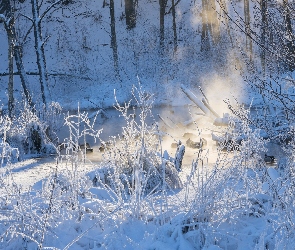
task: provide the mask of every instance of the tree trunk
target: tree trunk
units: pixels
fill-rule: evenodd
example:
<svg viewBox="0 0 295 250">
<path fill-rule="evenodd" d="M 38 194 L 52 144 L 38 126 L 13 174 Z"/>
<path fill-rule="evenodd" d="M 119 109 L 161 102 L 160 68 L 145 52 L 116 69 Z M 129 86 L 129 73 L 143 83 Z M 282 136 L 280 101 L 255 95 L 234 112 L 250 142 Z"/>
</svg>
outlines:
<svg viewBox="0 0 295 250">
<path fill-rule="evenodd" d="M 35 49 L 37 58 L 37 62 L 39 74 L 39 78 L 41 87 L 42 100 L 46 108 L 47 103 L 49 100 L 50 96 L 48 86 L 48 78 L 46 70 L 46 62 L 44 50 L 44 45 L 42 37 L 41 19 L 40 18 L 39 13 L 39 9 L 38 0 L 31 0 L 33 19 L 34 33 L 35 45 Z"/>
<path fill-rule="evenodd" d="M 207 0 L 202 0 L 202 26 L 201 43 L 201 51 L 205 51 L 210 49 L 209 35 L 208 26 L 207 14 L 206 10 L 207 6 Z"/>
<path fill-rule="evenodd" d="M 7 20 L 10 18 L 11 18 L 12 15 L 10 14 L 12 14 L 10 0 L 0 0 L 0 14 L 4 15 Z"/>
<path fill-rule="evenodd" d="M 32 100 L 29 91 L 27 87 L 28 86 L 28 82 L 25 70 L 23 64 L 21 56 L 20 48 L 17 44 L 17 40 L 15 34 L 16 34 L 13 20 L 7 21 L 12 17 L 10 1 L 8 0 L 2 0 L 1 4 L 0 5 L 0 14 L 4 15 L 6 19 L 7 20 L 1 20 L 4 22 L 5 28 L 7 33 L 8 41 L 10 41 L 9 54 L 9 65 L 10 63 L 9 70 L 9 78 L 10 76 L 9 85 L 11 87 L 8 87 L 9 91 L 9 102 L 12 103 L 7 106 L 13 107 L 11 105 L 13 102 L 13 89 L 13 80 L 12 75 L 13 67 L 13 63 L 12 59 L 14 54 L 14 56 L 15 60 L 18 71 L 20 75 L 21 82 L 25 96 L 30 107 L 33 107 Z"/>
<path fill-rule="evenodd" d="M 14 47 L 14 55 L 17 68 L 20 75 L 21 82 L 25 96 L 29 106 L 33 109 L 34 105 L 29 91 L 27 85 L 28 87 L 28 81 L 25 69 L 23 63 L 22 59 L 20 46 L 16 45 Z"/>
<path fill-rule="evenodd" d="M 177 40 L 177 35 L 176 20 L 175 2 L 175 0 L 172 0 L 172 10 L 173 26 L 174 42 L 174 52 L 178 51 L 177 50 L 177 45 L 178 47 Z"/>
<path fill-rule="evenodd" d="M 111 47 L 113 51 L 114 71 L 115 70 L 116 77 L 119 78 L 119 74 L 118 59 L 117 43 L 116 36 L 115 15 L 114 4 L 114 0 L 110 0 L 110 7 L 111 27 Z"/>
<path fill-rule="evenodd" d="M 8 51 L 9 73 L 8 92 L 8 113 L 10 118 L 12 118 L 13 114 L 14 106 L 14 98 L 13 93 L 14 81 L 14 77 L 13 73 L 14 69 L 13 52 L 14 48 L 14 41 L 11 26 L 12 24 L 9 23 L 9 27 L 6 27 L 6 29 L 8 37 L 8 43 L 9 47 Z M 12 21 L 11 21 L 12 23 L 14 22 Z"/>
<path fill-rule="evenodd" d="M 252 40 L 250 36 L 250 13 L 249 0 L 244 0 L 244 14 L 245 24 L 246 42 L 246 51 L 248 56 L 252 61 Z M 266 0 L 261 0 L 264 1 Z"/>
<path fill-rule="evenodd" d="M 163 49 L 164 45 L 164 31 L 165 25 L 164 20 L 165 12 L 166 0 L 159 0 L 160 10 L 160 46 L 161 50 Z"/>
<path fill-rule="evenodd" d="M 267 0 L 261 0 L 261 43 L 263 47 L 261 50 L 261 62 L 263 74 L 265 74 L 266 66 L 266 57 L 265 53 L 266 45 L 266 36 L 267 12 L 266 14 L 267 8 Z"/>
<path fill-rule="evenodd" d="M 4 24 L 5 29 L 7 34 L 8 44 L 8 68 L 9 72 L 8 89 L 8 114 L 11 119 L 12 115 L 14 107 L 14 98 L 13 94 L 14 78 L 13 72 L 14 70 L 13 57 L 14 37 L 12 32 L 12 28 L 14 24 L 14 21 L 12 9 L 9 0 L 4 0 L 0 1 L 0 12 L 3 16 L 1 20 Z"/>
<path fill-rule="evenodd" d="M 215 0 L 208 0 L 207 13 L 208 13 L 207 16 L 209 20 L 208 20 L 210 24 L 210 29 L 212 37 L 214 44 L 216 44 L 219 42 L 220 38 L 220 31 L 219 24 L 218 15 L 216 11 L 216 7 Z"/>
<path fill-rule="evenodd" d="M 287 49 L 287 66 L 288 70 L 293 71 L 295 67 L 295 59 L 294 61 L 295 48 L 293 38 L 292 24 L 291 23 L 290 10 L 288 4 L 288 0 L 284 0 L 283 2 L 284 10 L 285 29 L 287 39 L 286 43 Z"/>
<path fill-rule="evenodd" d="M 224 14 L 224 18 L 223 19 L 226 26 L 227 33 L 229 37 L 231 43 L 233 46 L 233 41 L 230 31 L 229 20 L 229 16 L 227 4 L 225 0 L 221 0 L 217 2 L 219 3 L 221 10 L 222 10 Z"/>
<path fill-rule="evenodd" d="M 125 0 L 125 9 L 126 23 L 127 29 L 131 29 L 135 27 L 136 25 L 136 19 L 135 4 L 133 0 Z"/>
<path fill-rule="evenodd" d="M 201 43 L 202 41 L 201 47 L 201 51 L 208 50 L 210 49 L 210 37 L 214 45 L 218 43 L 220 39 L 220 34 L 219 23 L 216 11 L 216 7 L 215 0 L 202 0 L 202 28 Z"/>
</svg>

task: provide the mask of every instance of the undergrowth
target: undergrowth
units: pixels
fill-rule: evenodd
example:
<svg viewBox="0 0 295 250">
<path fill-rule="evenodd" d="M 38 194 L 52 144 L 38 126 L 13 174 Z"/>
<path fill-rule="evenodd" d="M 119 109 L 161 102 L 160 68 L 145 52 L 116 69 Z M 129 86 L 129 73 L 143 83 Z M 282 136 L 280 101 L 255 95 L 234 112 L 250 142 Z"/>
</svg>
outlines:
<svg viewBox="0 0 295 250">
<path fill-rule="evenodd" d="M 69 138 L 60 145 L 60 150 L 54 164 L 50 163 L 51 175 L 26 191 L 15 180 L 13 169 L 13 157 L 17 157 L 17 150 L 4 142 L 12 122 L 6 117 L 1 117 L 0 130 L 3 135 L 1 157 L 2 161 L 0 183 L 1 192 L 0 201 L 0 249 L 201 249 L 292 249 L 295 243 L 294 226 L 294 183 L 294 141 L 286 151 L 286 157 L 278 163 L 278 168 L 266 164 L 262 157 L 267 151 L 266 145 L 268 141 L 263 139 L 259 130 L 253 128 L 247 119 L 243 120 L 231 117 L 228 131 L 231 135 L 232 142 L 240 141 L 232 152 L 222 150 L 224 145 L 221 145 L 217 159 L 213 166 L 208 164 L 209 151 L 202 148 L 197 149 L 196 159 L 192 162 L 190 170 L 176 167 L 174 159 L 165 156 L 162 146 L 162 134 L 154 120 L 149 124 L 146 119 L 151 115 L 152 107 L 151 95 L 143 91 L 140 86 L 133 89 L 133 107 L 131 102 L 121 105 L 116 101 L 116 108 L 125 119 L 122 135 L 111 137 L 109 142 L 103 142 L 104 148 L 102 163 L 95 165 L 87 159 L 86 150 L 80 147 L 81 140 L 86 144 L 86 137 L 91 136 L 98 140 L 101 130 L 95 130 L 86 112 L 79 112 L 74 115 L 66 114 L 64 123 L 69 129 Z M 245 117 L 249 116 L 249 110 L 240 109 Z"/>
</svg>

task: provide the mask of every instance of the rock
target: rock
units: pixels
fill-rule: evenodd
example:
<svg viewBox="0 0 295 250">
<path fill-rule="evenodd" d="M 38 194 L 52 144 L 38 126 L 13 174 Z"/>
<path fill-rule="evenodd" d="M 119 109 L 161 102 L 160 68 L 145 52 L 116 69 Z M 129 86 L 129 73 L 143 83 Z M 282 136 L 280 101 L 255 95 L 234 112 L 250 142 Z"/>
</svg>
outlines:
<svg viewBox="0 0 295 250">
<path fill-rule="evenodd" d="M 86 153 L 93 152 L 93 148 L 91 148 L 89 143 L 86 142 L 85 144 L 80 144 L 79 146 L 80 150 L 84 151 L 85 149 L 86 151 Z"/>
<path fill-rule="evenodd" d="M 207 140 L 206 140 L 203 138 L 200 139 L 200 142 L 196 142 L 194 141 L 189 138 L 186 142 L 186 146 L 190 147 L 191 148 L 201 148 L 206 145 L 207 145 Z"/>
<path fill-rule="evenodd" d="M 272 156 L 265 154 L 264 161 L 268 164 L 272 164 L 275 162 L 275 158 L 276 157 Z"/>
<path fill-rule="evenodd" d="M 188 139 L 196 137 L 193 133 L 184 133 L 183 136 L 183 138 Z"/>
<path fill-rule="evenodd" d="M 99 151 L 102 152 L 111 148 L 111 142 L 102 142 L 100 148 L 99 146 Z"/>
</svg>

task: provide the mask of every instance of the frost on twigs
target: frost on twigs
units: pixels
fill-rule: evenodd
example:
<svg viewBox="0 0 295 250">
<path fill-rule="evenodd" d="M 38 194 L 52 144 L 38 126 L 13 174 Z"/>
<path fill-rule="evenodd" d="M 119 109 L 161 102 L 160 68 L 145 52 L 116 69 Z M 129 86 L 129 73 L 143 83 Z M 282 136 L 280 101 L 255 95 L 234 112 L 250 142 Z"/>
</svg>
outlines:
<svg viewBox="0 0 295 250">
<path fill-rule="evenodd" d="M 140 197 L 166 189 L 177 189 L 183 187 L 174 163 L 163 158 L 161 154 L 161 138 L 158 137 L 158 129 L 155 120 L 150 125 L 146 119 L 153 118 L 151 112 L 153 103 L 153 99 L 151 94 L 145 92 L 140 85 L 137 87 L 133 86 L 132 93 L 133 99 L 121 106 L 117 100 L 115 107 L 121 114 L 124 118 L 126 123 L 121 136 L 111 138 L 110 142 L 111 144 L 110 150 L 105 151 L 104 158 L 101 169 L 97 170 L 102 182 L 110 187 L 116 192 L 118 196 L 123 197 L 135 196 L 139 199 Z M 132 100 L 135 105 L 131 106 Z"/>
<path fill-rule="evenodd" d="M 3 164 L 14 162 L 18 160 L 19 153 L 18 148 L 14 148 L 9 145 L 9 143 L 7 143 L 7 134 L 11 127 L 11 119 L 7 116 L 1 116 L 0 119 L 0 146 L 1 162 L 1 166 L 2 168 Z"/>
<path fill-rule="evenodd" d="M 11 122 L 9 129 L 6 132 L 5 142 L 6 142 L 12 147 L 18 149 L 20 159 L 22 159 L 26 156 L 38 155 L 43 154 L 56 154 L 56 149 L 54 143 L 56 139 L 55 131 L 59 126 L 59 119 L 61 111 L 61 108 L 58 103 L 52 103 L 45 111 L 44 107 L 37 107 L 35 106 L 32 110 L 25 101 L 17 104 L 17 110 Z"/>
<path fill-rule="evenodd" d="M 64 142 L 60 144 L 58 148 L 60 153 L 64 148 L 65 150 L 66 156 L 72 155 L 74 157 L 79 156 L 77 155 L 82 154 L 85 160 L 86 153 L 91 151 L 90 144 L 85 140 L 90 137 L 94 139 L 94 143 L 98 139 L 103 129 L 97 130 L 94 127 L 98 113 L 94 116 L 92 122 L 90 119 L 87 112 L 81 112 L 79 106 L 78 109 L 77 114 L 69 114 L 69 111 L 64 119 L 65 119 L 64 125 L 68 128 L 69 132 L 69 136 L 65 140 Z"/>
</svg>

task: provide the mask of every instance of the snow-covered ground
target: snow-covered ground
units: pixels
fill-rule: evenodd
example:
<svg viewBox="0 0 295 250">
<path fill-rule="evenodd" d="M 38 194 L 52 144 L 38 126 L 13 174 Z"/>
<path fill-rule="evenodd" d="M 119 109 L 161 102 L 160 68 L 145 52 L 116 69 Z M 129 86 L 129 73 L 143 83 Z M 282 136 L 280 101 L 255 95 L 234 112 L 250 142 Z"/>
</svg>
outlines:
<svg viewBox="0 0 295 250">
<path fill-rule="evenodd" d="M 18 118 L 12 121 L 4 115 L 7 109 L 8 76 L 0 76 L 1 121 L 0 132 L 1 163 L 0 174 L 0 249 L 175 249 L 229 250 L 268 249 L 294 249 L 295 242 L 294 229 L 295 219 L 294 198 L 294 118 L 286 114 L 291 102 L 284 102 L 250 88 L 244 81 L 259 76 L 259 48 L 253 47 L 253 59 L 258 69 L 254 75 L 248 75 L 241 54 L 246 37 L 241 31 L 231 28 L 231 40 L 225 26 L 221 26 L 221 39 L 219 45 L 208 51 L 201 51 L 202 19 L 202 1 L 177 0 L 176 17 L 178 48 L 174 50 L 173 41 L 172 16 L 170 12 L 165 15 L 165 50 L 160 54 L 159 39 L 159 2 L 147 0 L 138 1 L 136 27 L 131 30 L 126 29 L 124 1 L 114 1 L 117 36 L 119 76 L 114 73 L 113 51 L 110 42 L 110 16 L 109 1 L 65 1 L 63 8 L 56 8 L 43 19 L 42 26 L 48 74 L 49 100 L 55 102 L 49 111 L 42 110 L 40 82 L 36 75 L 28 74 L 30 92 L 39 112 L 38 116 L 28 108 L 23 110 L 23 92 L 18 75 L 14 79 L 14 95 L 19 109 Z M 30 16 L 31 10 L 30 2 L 15 2 L 17 39 L 21 42 L 25 69 L 28 73 L 37 72 L 33 32 L 29 32 L 32 23 L 23 14 Z M 270 79 L 270 88 L 280 97 L 294 99 L 294 74 L 279 75 L 279 83 Z M 142 97 L 154 97 L 153 116 L 141 121 L 143 104 L 134 99 L 133 85 L 142 89 Z M 8 72 L 6 32 L 2 23 L 0 29 L 0 73 Z M 191 90 L 199 101 L 207 99 L 206 103 L 217 113 L 214 118 L 195 105 L 181 89 L 182 85 Z M 216 145 L 217 134 L 238 145 L 238 149 L 229 152 Z M 181 172 L 177 171 L 176 162 L 180 147 L 179 141 L 186 146 Z M 229 13 L 234 17 L 243 11 L 242 2 L 228 3 Z M 216 117 L 227 118 L 229 112 L 232 116 L 228 126 L 213 126 Z M 76 149 L 87 141 L 93 150 L 84 159 L 82 152 Z M 53 144 L 46 137 L 49 133 L 54 144 L 62 149 L 60 155 L 50 155 Z M 12 147 L 22 145 L 21 161 L 17 162 Z M 31 154 L 36 143 L 44 154 Z M 51 1 L 42 1 L 40 12 L 44 11 Z M 191 141 L 193 145 L 205 141 L 202 148 L 190 147 Z M 257 114 L 256 124 L 248 120 L 249 116 Z M 130 108 L 127 112 L 123 107 L 132 99 Z M 121 104 L 121 113 L 114 108 L 114 104 Z M 46 131 L 48 123 L 57 131 Z M 108 150 L 101 152 L 101 145 L 110 146 Z M 276 140 L 267 141 L 271 131 Z M 40 145 L 37 131 L 46 145 Z M 287 138 L 278 136 L 286 132 Z M 172 6 L 168 0 L 167 9 Z M 246 110 L 251 105 L 251 113 Z M 226 21 L 219 16 L 221 23 Z"/>
<path fill-rule="evenodd" d="M 175 189 L 167 187 L 166 191 L 136 198 L 114 190 L 109 186 L 93 184 L 94 176 L 104 168 L 105 155 L 98 149 L 100 142 L 89 141 L 95 152 L 86 154 L 86 160 L 69 155 L 63 151 L 61 156 L 42 157 L 24 160 L 1 168 L 2 184 L 1 192 L 6 201 L 2 200 L 2 231 L 14 235 L 8 242 L 4 236 L 1 247 L 5 249 L 15 249 L 20 246 L 34 249 L 41 244 L 44 248 L 73 249 L 250 249 L 268 244 L 277 249 L 292 246 L 294 238 L 285 236 L 285 231 L 278 233 L 272 231 L 279 226 L 285 215 L 273 208 L 270 204 L 280 204 L 272 195 L 274 191 L 285 192 L 290 189 L 289 184 L 284 182 L 284 174 L 275 169 L 278 164 L 266 165 L 258 161 L 259 155 L 249 161 L 247 169 L 243 167 L 244 152 L 220 152 L 211 138 L 212 130 L 224 130 L 213 125 L 211 120 L 193 113 L 197 107 L 162 107 L 154 109 L 154 117 L 146 122 L 151 125 L 156 119 L 164 132 L 161 145 L 173 158 L 176 151 L 171 145 L 181 139 L 185 145 L 187 138 L 183 135 L 194 134 L 193 141 L 200 137 L 207 139 L 207 145 L 201 150 L 187 147 L 183 162 L 182 171 L 178 174 L 182 183 L 182 188 Z M 109 136 L 122 134 L 122 127 L 127 126 L 117 110 L 109 109 L 96 122 L 95 129 L 108 128 L 100 136 L 105 142 Z M 66 139 L 70 134 L 66 127 L 59 131 L 61 138 Z M 276 147 L 268 146 L 270 153 L 283 156 Z M 266 237 L 275 233 L 288 242 Z M 194 123 L 184 126 L 193 115 L 197 115 Z M 16 220 L 13 226 L 8 227 L 11 220 Z M 67 202 L 73 202 L 72 209 Z M 76 201 L 75 192 L 79 195 Z M 76 190 L 69 189 L 74 186 Z"/>
</svg>

